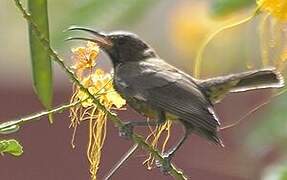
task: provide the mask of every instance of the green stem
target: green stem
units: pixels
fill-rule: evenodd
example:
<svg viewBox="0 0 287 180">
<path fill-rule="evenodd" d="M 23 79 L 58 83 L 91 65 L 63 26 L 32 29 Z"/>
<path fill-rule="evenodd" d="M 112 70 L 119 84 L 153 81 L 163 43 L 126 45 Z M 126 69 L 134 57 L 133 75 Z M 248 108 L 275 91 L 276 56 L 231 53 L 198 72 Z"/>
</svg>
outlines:
<svg viewBox="0 0 287 180">
<path fill-rule="evenodd" d="M 124 125 L 122 121 L 113 113 L 106 109 L 107 108 L 98 101 L 89 91 L 76 77 L 74 74 L 74 72 L 69 69 L 64 63 L 64 62 L 51 47 L 49 41 L 42 35 L 37 26 L 34 22 L 31 17 L 23 7 L 20 1 L 18 0 L 14 0 L 14 1 L 16 5 L 22 13 L 24 17 L 31 26 L 31 27 L 36 35 L 47 50 L 51 57 L 53 57 L 54 61 L 60 65 L 60 66 L 65 72 L 72 81 L 76 83 L 79 88 L 87 94 L 93 101 L 97 107 L 107 114 L 108 118 L 118 127 L 123 127 Z M 166 161 L 165 160 L 158 151 L 153 148 L 152 146 L 145 142 L 144 138 L 134 133 L 131 138 L 131 139 L 134 143 L 138 143 L 141 148 L 147 151 L 153 155 L 159 162 L 163 163 Z M 174 165 L 171 164 L 171 168 L 170 173 L 174 178 L 179 180 L 183 180 L 187 179 L 183 174 L 182 172 L 176 169 Z"/>
<path fill-rule="evenodd" d="M 258 6 L 255 11 L 252 15 L 237 22 L 230 24 L 224 26 L 220 28 L 213 32 L 209 35 L 207 37 L 203 42 L 199 48 L 195 61 L 194 70 L 194 76 L 195 78 L 199 78 L 200 77 L 200 73 L 202 61 L 202 57 L 204 53 L 204 51 L 213 38 L 221 32 L 222 32 L 225 30 L 230 29 L 237 26 L 248 22 L 260 13 L 260 9 Z"/>
<path fill-rule="evenodd" d="M 40 120 L 41 117 L 46 116 L 47 116 L 52 113 L 60 112 L 64 110 L 77 105 L 83 101 L 79 101 L 75 102 L 63 105 L 60 106 L 48 111 L 43 111 L 23 118 L 21 118 L 18 120 L 13 120 L 6 122 L 3 123 L 0 128 L 0 131 L 8 128 L 14 126 L 19 125 L 17 126 L 22 125 L 33 121 Z M 5 123 L 8 125 L 3 125 Z"/>
</svg>

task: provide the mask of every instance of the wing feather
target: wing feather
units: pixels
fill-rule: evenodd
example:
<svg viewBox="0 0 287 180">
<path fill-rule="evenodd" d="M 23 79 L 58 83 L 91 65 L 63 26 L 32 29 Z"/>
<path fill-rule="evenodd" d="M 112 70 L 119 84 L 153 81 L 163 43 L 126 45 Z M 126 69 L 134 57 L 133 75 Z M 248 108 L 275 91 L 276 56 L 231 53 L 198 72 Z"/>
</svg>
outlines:
<svg viewBox="0 0 287 180">
<path fill-rule="evenodd" d="M 211 103 L 200 90 L 192 77 L 177 69 L 160 59 L 151 59 L 141 62 L 137 62 L 127 63 L 116 69 L 117 75 L 118 90 L 121 91 L 124 96 L 137 98 L 138 97 L 155 107 L 159 108 L 176 116 L 180 119 L 188 123 L 196 128 L 200 128 L 209 131 L 215 132 L 220 124 L 215 114 Z M 120 83 L 125 84 L 125 87 L 120 87 Z"/>
<path fill-rule="evenodd" d="M 149 89 L 149 94 L 146 98 L 149 103 L 156 107 L 163 109 L 168 112 L 175 115 L 180 119 L 190 123 L 195 127 L 202 128 L 212 131 L 216 130 L 220 124 L 215 115 L 212 107 L 208 101 L 205 101 L 195 93 L 193 93 L 194 89 L 188 89 L 182 88 L 187 85 L 182 83 L 181 79 L 177 82 L 168 84 L 168 85 L 154 89 Z"/>
</svg>

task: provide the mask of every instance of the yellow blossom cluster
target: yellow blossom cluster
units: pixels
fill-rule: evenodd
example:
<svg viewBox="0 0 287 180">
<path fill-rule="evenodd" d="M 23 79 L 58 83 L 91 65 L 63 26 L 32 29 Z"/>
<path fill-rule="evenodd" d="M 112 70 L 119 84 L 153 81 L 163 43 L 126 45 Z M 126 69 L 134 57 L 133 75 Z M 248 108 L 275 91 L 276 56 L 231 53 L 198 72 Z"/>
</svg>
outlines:
<svg viewBox="0 0 287 180">
<path fill-rule="evenodd" d="M 82 74 L 85 70 L 90 69 L 92 69 L 96 64 L 96 59 L 99 53 L 99 48 L 96 44 L 92 42 L 88 42 L 86 46 L 84 47 L 80 47 L 74 48 L 72 49 L 73 57 L 75 63 L 71 68 L 75 70 L 78 77 L 79 78 L 83 76 Z"/>
<path fill-rule="evenodd" d="M 267 67 L 271 65 L 276 67 L 279 71 L 283 71 L 286 63 L 286 49 L 287 49 L 285 41 L 286 32 L 285 27 L 286 29 L 287 13 L 287 0 L 257 0 L 257 4 L 259 9 L 263 12 L 267 12 L 261 21 L 259 28 L 260 32 L 261 50 L 263 66 Z"/>
<path fill-rule="evenodd" d="M 269 13 L 274 17 L 281 21 L 286 21 L 287 19 L 287 0 L 257 0 L 257 3 L 261 10 Z"/>
<path fill-rule="evenodd" d="M 101 103 L 107 104 L 115 106 L 115 108 L 120 108 L 126 104 L 126 101 L 123 99 L 121 97 L 114 89 L 113 87 L 111 74 L 106 73 L 102 70 L 100 69 L 96 69 L 93 73 L 86 77 L 82 80 L 83 85 L 88 89 L 90 93 L 97 97 Z M 93 100 L 87 97 L 89 96 L 84 92 L 80 90 L 76 93 L 76 98 L 81 101 L 82 101 L 82 106 L 85 108 L 92 106 L 93 106 Z"/>
<path fill-rule="evenodd" d="M 77 77 L 93 96 L 97 98 L 102 105 L 106 107 L 107 110 L 115 109 L 119 109 L 125 105 L 126 101 L 114 90 L 112 82 L 112 78 L 111 74 L 105 72 L 101 69 L 96 67 L 96 60 L 98 56 L 99 52 L 99 48 L 96 43 L 88 42 L 86 46 L 82 47 L 72 48 L 73 58 L 75 62 L 72 67 L 75 72 Z M 101 152 L 104 142 L 106 136 L 106 132 L 107 118 L 106 113 L 98 108 L 91 98 L 82 90 L 78 86 L 74 85 L 73 94 L 70 102 L 81 102 L 77 106 L 70 108 L 71 125 L 74 129 L 74 132 L 72 140 L 72 145 L 74 148 L 74 140 L 77 128 L 80 123 L 84 121 L 89 121 L 89 140 L 87 152 L 87 156 L 90 163 L 90 171 L 92 180 L 96 180 L 97 172 L 99 168 L 101 156 Z"/>
</svg>

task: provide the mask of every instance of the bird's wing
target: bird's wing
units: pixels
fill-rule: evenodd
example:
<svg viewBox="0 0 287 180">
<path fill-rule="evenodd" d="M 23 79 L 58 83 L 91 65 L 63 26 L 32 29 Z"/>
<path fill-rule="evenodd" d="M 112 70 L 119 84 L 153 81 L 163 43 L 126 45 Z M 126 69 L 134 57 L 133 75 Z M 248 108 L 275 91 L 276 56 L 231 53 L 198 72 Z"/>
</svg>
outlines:
<svg viewBox="0 0 287 180">
<path fill-rule="evenodd" d="M 141 100 L 143 100 L 154 107 L 158 108 L 177 116 L 178 118 L 187 122 L 195 127 L 209 131 L 215 132 L 220 124 L 216 117 L 212 106 L 203 93 L 199 89 L 190 76 L 187 75 L 170 65 L 161 60 L 151 59 L 137 64 L 130 64 L 123 68 L 121 72 L 125 72 L 123 76 L 127 76 L 122 78 L 129 92 L 128 96 L 132 96 Z"/>
</svg>

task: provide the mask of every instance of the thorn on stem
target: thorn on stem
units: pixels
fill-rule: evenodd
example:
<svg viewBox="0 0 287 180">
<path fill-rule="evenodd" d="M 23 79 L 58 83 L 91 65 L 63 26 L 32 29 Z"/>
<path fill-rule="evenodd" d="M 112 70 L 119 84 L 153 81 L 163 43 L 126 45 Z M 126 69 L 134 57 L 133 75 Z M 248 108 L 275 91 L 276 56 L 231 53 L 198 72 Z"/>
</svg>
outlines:
<svg viewBox="0 0 287 180">
<path fill-rule="evenodd" d="M 131 139 L 132 135 L 133 135 L 133 131 L 134 127 L 131 122 L 125 122 L 123 126 L 119 127 L 119 136 L 124 138 L 127 139 Z"/>
</svg>

